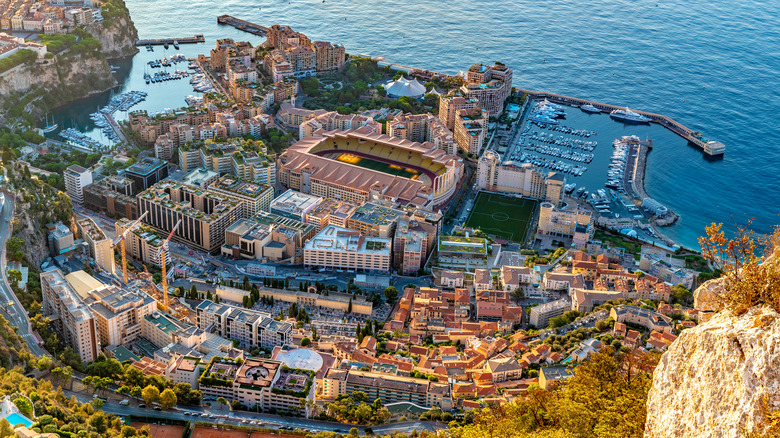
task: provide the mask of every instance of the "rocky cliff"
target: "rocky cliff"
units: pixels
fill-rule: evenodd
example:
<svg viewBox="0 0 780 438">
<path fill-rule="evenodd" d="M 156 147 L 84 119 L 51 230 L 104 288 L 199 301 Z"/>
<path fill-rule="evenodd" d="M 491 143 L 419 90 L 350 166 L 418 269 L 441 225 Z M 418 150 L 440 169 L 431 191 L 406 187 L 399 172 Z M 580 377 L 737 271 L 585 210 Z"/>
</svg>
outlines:
<svg viewBox="0 0 780 438">
<path fill-rule="evenodd" d="M 110 23 L 94 23 L 86 29 L 101 43 L 105 56 L 110 59 L 125 57 L 133 55 L 139 51 L 135 45 L 135 41 L 138 37 L 137 31 L 129 15 L 114 18 Z"/>
<path fill-rule="evenodd" d="M 780 315 L 771 308 L 758 306 L 739 316 L 726 311 L 716 314 L 708 321 L 694 328 L 685 330 L 664 355 L 654 373 L 652 388 L 648 396 L 645 438 L 683 437 L 742 437 L 751 433 L 764 434 L 769 426 L 766 413 L 780 410 L 780 334 Z M 697 301 L 705 303 L 719 292 L 719 283 L 712 284 L 706 283 L 701 292 L 697 290 Z"/>
<path fill-rule="evenodd" d="M 109 89 L 117 85 L 104 56 L 99 52 L 95 54 L 60 55 L 50 59 L 40 60 L 30 65 L 22 65 L 0 75 L 0 100 L 15 104 L 0 113 L 0 124 L 5 122 L 4 118 L 24 118 L 33 121 L 41 117 L 43 113 L 67 102 Z"/>
</svg>

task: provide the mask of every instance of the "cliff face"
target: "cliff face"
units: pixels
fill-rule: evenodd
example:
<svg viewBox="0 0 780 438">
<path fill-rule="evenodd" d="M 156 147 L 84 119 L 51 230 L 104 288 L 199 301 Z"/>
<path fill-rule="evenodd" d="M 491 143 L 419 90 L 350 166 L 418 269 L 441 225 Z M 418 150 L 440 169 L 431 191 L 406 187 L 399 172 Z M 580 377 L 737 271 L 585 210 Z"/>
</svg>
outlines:
<svg viewBox="0 0 780 438">
<path fill-rule="evenodd" d="M 694 328 L 685 330 L 662 357 L 653 377 L 653 385 L 648 396 L 645 436 L 649 438 L 674 437 L 741 437 L 752 432 L 763 433 L 768 426 L 766 412 L 780 409 L 780 336 L 780 315 L 768 307 L 754 307 L 743 315 L 735 316 L 726 311 L 716 314 L 708 321 Z M 715 286 L 711 284 L 708 290 L 696 294 L 704 299 Z"/>
<path fill-rule="evenodd" d="M 105 56 L 110 59 L 125 57 L 133 55 L 139 51 L 135 45 L 135 41 L 138 37 L 137 31 L 129 15 L 116 18 L 107 23 L 94 23 L 86 29 L 101 43 Z"/>
<path fill-rule="evenodd" d="M 31 65 L 23 65 L 9 71 L 0 76 L 0 102 L 7 99 L 12 102 L 25 102 L 24 108 L 19 108 L 23 113 L 31 114 L 35 117 L 41 117 L 46 110 L 94 93 L 105 91 L 117 85 L 105 58 L 98 52 L 100 56 L 86 55 L 58 56 L 54 58 L 39 61 Z M 0 123 L 4 122 L 4 114 L 0 112 Z"/>
</svg>

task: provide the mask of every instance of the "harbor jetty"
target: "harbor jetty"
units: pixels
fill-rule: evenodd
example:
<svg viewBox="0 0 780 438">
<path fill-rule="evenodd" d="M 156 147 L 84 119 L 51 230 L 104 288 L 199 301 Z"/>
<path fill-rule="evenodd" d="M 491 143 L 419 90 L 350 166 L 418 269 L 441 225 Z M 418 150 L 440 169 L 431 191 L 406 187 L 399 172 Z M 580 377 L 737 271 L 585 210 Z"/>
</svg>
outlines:
<svg viewBox="0 0 780 438">
<path fill-rule="evenodd" d="M 222 15 L 217 18 L 218 24 L 229 25 L 237 29 L 259 36 L 266 37 L 269 28 L 257 24 L 228 15 Z"/>
<path fill-rule="evenodd" d="M 712 156 L 724 155 L 725 147 L 722 143 L 714 141 L 704 142 L 696 132 L 667 116 L 638 110 L 631 110 L 649 118 L 651 122 L 660 124 L 680 136 L 684 138 L 691 144 L 700 148 L 706 154 Z M 552 102 L 568 105 L 584 105 L 589 104 L 597 108 L 603 112 L 610 112 L 617 109 L 623 109 L 624 107 L 613 105 L 567 96 L 544 92 L 541 92 L 516 88 L 517 93 L 518 92 L 527 94 L 530 98 L 541 99 L 545 98 Z"/>
<path fill-rule="evenodd" d="M 197 34 L 192 37 L 176 38 L 143 39 L 138 39 L 134 42 L 136 46 L 148 46 L 171 45 L 186 44 L 205 43 L 205 36 L 201 34 Z"/>
</svg>

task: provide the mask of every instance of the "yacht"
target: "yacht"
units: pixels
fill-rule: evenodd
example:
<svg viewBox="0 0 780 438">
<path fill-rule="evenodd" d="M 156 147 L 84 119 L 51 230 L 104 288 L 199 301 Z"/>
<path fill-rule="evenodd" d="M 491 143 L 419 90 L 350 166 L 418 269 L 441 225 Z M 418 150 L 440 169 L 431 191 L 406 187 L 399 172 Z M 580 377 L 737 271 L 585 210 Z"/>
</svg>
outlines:
<svg viewBox="0 0 780 438">
<path fill-rule="evenodd" d="M 647 117 L 632 111 L 627 108 L 624 109 L 618 109 L 611 111 L 610 115 L 613 119 L 630 122 L 643 123 L 648 123 L 651 119 Z"/>
<path fill-rule="evenodd" d="M 592 113 L 596 113 L 601 112 L 601 110 L 590 104 L 586 104 L 581 106 L 580 105 L 580 109 L 586 112 Z"/>
</svg>

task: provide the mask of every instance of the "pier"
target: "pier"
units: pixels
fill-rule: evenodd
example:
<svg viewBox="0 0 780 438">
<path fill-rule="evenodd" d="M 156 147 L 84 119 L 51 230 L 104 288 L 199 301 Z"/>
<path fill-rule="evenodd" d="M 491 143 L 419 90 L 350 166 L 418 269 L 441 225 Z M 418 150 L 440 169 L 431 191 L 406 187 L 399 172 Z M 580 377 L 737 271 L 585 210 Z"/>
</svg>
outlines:
<svg viewBox="0 0 780 438">
<path fill-rule="evenodd" d="M 690 143 L 702 149 L 703 152 L 711 156 L 723 155 L 725 151 L 725 146 L 719 142 L 706 142 L 700 139 L 693 130 L 672 119 L 668 116 L 632 109 L 635 112 L 649 118 L 651 122 L 658 123 L 687 140 Z M 616 109 L 623 109 L 625 107 L 596 102 L 578 98 L 550 93 L 534 91 L 516 88 L 516 91 L 527 94 L 531 98 L 545 98 L 553 102 L 568 105 L 581 105 L 590 104 L 597 108 L 603 112 L 610 112 Z"/>
<path fill-rule="evenodd" d="M 205 36 L 201 34 L 197 34 L 192 37 L 176 38 L 143 39 L 139 39 L 135 41 L 135 46 L 145 46 L 149 45 L 153 46 L 157 45 L 161 45 L 188 44 L 205 43 Z"/>
<path fill-rule="evenodd" d="M 267 35 L 268 29 L 267 27 L 263 26 L 228 15 L 222 15 L 217 18 L 218 25 L 219 24 L 229 25 L 235 28 L 255 35 L 264 37 Z"/>
</svg>

